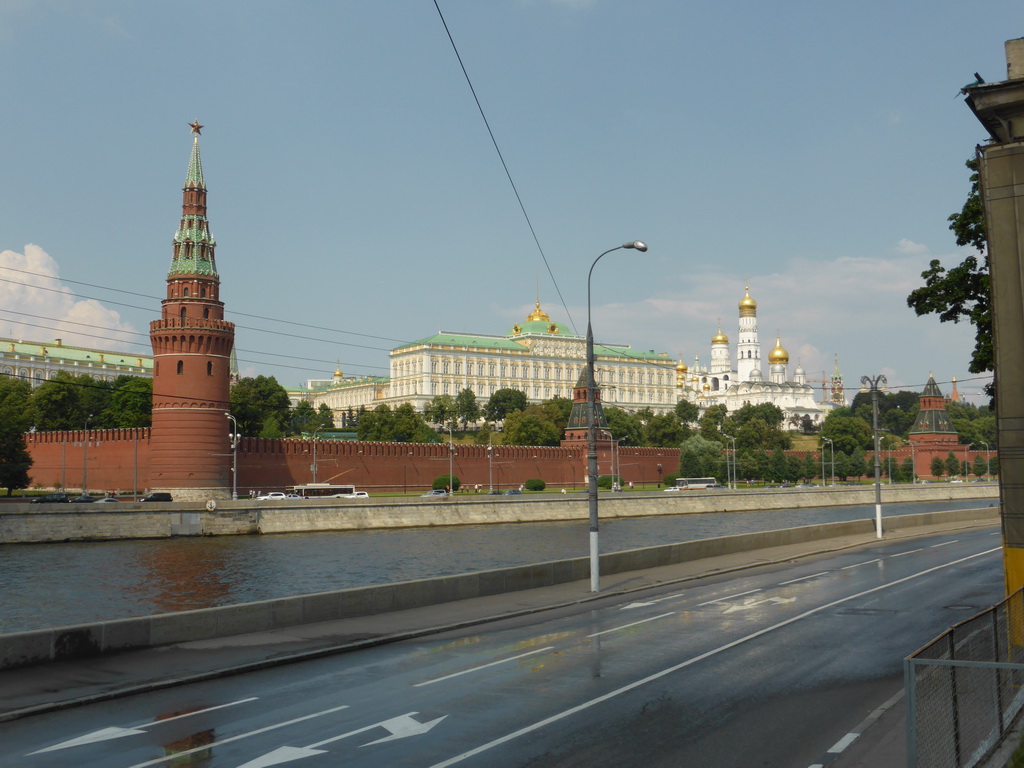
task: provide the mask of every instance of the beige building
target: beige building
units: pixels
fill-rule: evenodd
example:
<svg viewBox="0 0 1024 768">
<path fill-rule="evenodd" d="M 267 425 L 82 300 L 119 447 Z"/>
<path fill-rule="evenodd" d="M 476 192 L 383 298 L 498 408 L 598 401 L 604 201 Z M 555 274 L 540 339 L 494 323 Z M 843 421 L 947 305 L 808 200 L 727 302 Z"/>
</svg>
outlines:
<svg viewBox="0 0 1024 768">
<path fill-rule="evenodd" d="M 65 345 L 60 338 L 50 342 L 28 342 L 11 339 L 0 339 L 0 373 L 9 377 L 16 377 L 29 382 L 34 388 L 62 372 L 74 375 L 85 374 L 99 381 L 111 381 L 122 375 L 152 378 L 153 366 L 153 357 Z"/>
</svg>

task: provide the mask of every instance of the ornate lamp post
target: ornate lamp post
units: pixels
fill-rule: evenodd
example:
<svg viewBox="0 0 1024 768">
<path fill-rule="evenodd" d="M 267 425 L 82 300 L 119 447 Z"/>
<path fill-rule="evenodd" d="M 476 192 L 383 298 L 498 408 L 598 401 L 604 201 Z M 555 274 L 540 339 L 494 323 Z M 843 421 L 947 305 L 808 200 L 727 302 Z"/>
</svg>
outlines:
<svg viewBox="0 0 1024 768">
<path fill-rule="evenodd" d="M 229 435 L 231 442 L 233 464 L 232 465 L 232 499 L 237 501 L 237 447 L 239 439 L 237 420 L 232 414 L 225 412 L 226 419 L 229 419 L 233 426 L 233 432 Z"/>
<path fill-rule="evenodd" d="M 727 452 L 727 486 L 735 490 L 737 484 L 736 457 L 736 438 L 723 432 L 721 435 L 732 443 L 731 458 L 731 471 L 730 464 L 728 460 L 729 456 Z"/>
<path fill-rule="evenodd" d="M 587 288 L 587 309 L 588 317 L 586 338 L 587 406 L 588 423 L 587 444 L 588 478 L 588 498 L 590 531 L 589 538 L 591 582 L 591 592 L 600 592 L 599 555 L 598 476 L 595 413 L 595 371 L 594 344 L 591 320 L 591 278 L 594 267 L 605 254 L 621 249 L 633 249 L 643 252 L 647 251 L 647 245 L 640 241 L 633 241 L 605 251 L 595 259 L 588 273 Z"/>
<path fill-rule="evenodd" d="M 827 442 L 830 447 L 831 469 L 831 474 L 832 486 L 835 486 L 835 471 L 834 448 L 834 443 L 832 439 L 826 437 L 822 437 L 822 443 Z M 827 485 L 827 484 L 823 475 L 823 485 Z M 824 451 L 822 448 L 822 458 L 824 462 Z"/>
<path fill-rule="evenodd" d="M 878 398 L 879 392 L 886 392 L 887 379 L 882 373 L 874 377 L 862 376 L 861 380 L 862 384 L 861 392 L 866 393 L 870 392 L 872 397 L 874 456 L 876 525 L 876 537 L 880 539 L 883 537 L 882 522 L 879 445 L 878 412 Z"/>
<path fill-rule="evenodd" d="M 989 479 L 989 465 L 990 461 L 989 454 L 989 444 L 984 441 L 978 441 L 985 446 L 986 454 L 986 462 L 985 481 L 987 482 Z"/>
<path fill-rule="evenodd" d="M 317 433 L 325 426 L 321 424 L 314 429 L 312 440 L 312 463 L 311 467 L 312 475 L 312 481 L 315 485 L 317 482 Z"/>
<path fill-rule="evenodd" d="M 82 492 L 82 496 L 85 496 L 87 492 L 87 456 L 88 434 L 88 424 L 93 415 L 94 414 L 89 414 L 85 420 L 83 435 L 83 471 Z"/>
</svg>

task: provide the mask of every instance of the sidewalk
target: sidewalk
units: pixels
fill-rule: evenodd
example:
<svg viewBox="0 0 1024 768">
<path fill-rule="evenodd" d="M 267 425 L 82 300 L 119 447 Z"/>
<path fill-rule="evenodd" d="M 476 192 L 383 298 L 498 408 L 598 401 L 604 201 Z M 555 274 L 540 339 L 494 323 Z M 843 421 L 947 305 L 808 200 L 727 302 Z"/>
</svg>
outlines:
<svg viewBox="0 0 1024 768">
<path fill-rule="evenodd" d="M 600 594 L 592 594 L 587 580 L 560 585 L 371 616 L 312 624 L 279 630 L 171 645 L 78 661 L 54 663 L 0 672 L 0 722 L 79 705 L 283 664 L 431 634 L 490 621 L 611 598 L 659 585 L 681 582 L 876 543 L 874 535 L 858 535 L 765 549 L 603 577 Z M 828 768 L 893 768 L 905 766 L 905 711 L 902 698 L 873 720 L 868 719 L 864 732 L 828 764 Z M 957 530 L 989 526 L 993 523 L 961 522 L 902 529 L 886 534 L 886 542 Z"/>
</svg>

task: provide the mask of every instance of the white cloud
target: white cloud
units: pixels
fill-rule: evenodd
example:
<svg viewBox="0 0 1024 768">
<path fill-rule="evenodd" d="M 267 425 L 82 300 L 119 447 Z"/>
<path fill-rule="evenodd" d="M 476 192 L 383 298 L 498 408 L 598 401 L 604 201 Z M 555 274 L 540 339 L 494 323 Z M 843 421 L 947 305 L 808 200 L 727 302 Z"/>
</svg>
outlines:
<svg viewBox="0 0 1024 768">
<path fill-rule="evenodd" d="M 133 335 L 136 329 L 121 318 L 120 314 L 94 299 L 78 299 L 70 288 L 60 282 L 58 264 L 45 251 L 36 245 L 27 244 L 23 253 L 8 250 L 0 251 L 0 335 L 21 340 L 42 342 L 60 338 L 66 344 L 93 348 L 139 350 L 138 343 L 145 342 L 144 337 Z"/>
<path fill-rule="evenodd" d="M 928 253 L 928 247 L 922 244 L 916 243 L 906 238 L 902 238 L 899 242 L 895 250 L 897 253 L 911 255 L 916 255 Z"/>
</svg>

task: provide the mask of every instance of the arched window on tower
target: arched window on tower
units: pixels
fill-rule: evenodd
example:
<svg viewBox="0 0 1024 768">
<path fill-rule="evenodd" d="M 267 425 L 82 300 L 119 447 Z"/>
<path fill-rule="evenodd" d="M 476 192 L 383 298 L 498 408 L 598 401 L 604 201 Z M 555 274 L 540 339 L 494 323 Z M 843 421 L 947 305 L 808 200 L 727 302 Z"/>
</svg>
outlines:
<svg viewBox="0 0 1024 768">
<path fill-rule="evenodd" d="M 189 289 L 190 288 L 186 287 L 183 290 L 183 296 L 187 298 L 190 294 L 189 293 Z"/>
<path fill-rule="evenodd" d="M 201 296 L 202 298 L 206 298 L 206 287 L 202 285 L 201 290 Z"/>
<path fill-rule="evenodd" d="M 186 308 L 182 307 L 180 310 L 180 318 L 182 322 L 183 324 L 186 318 Z M 186 291 L 187 293 L 187 288 Z"/>
<path fill-rule="evenodd" d="M 204 320 L 209 318 L 209 308 L 204 308 L 203 313 Z"/>
<path fill-rule="evenodd" d="M 213 375 L 213 363 L 211 362 L 207 362 L 207 373 L 208 377 Z"/>
<path fill-rule="evenodd" d="M 184 361 L 181 360 L 177 361 L 177 367 L 176 371 L 178 375 L 182 375 L 183 373 L 183 362 Z"/>
</svg>

